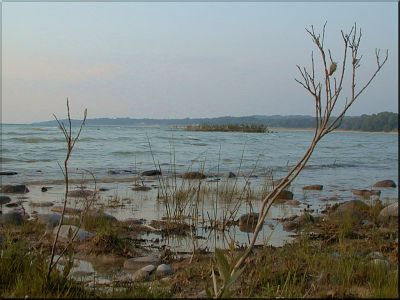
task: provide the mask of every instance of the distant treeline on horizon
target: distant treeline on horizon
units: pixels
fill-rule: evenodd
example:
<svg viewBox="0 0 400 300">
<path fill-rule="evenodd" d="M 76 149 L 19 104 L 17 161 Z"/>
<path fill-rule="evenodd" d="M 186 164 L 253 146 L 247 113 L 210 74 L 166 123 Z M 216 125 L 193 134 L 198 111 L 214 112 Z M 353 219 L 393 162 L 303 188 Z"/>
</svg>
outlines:
<svg viewBox="0 0 400 300">
<path fill-rule="evenodd" d="M 145 118 L 141 119 L 129 118 L 101 118 L 87 119 L 86 124 L 90 126 L 103 125 L 152 126 L 150 125 L 171 126 L 183 126 L 201 124 L 217 125 L 226 124 L 261 124 L 265 125 L 269 128 L 315 128 L 315 117 L 300 115 L 291 115 L 287 116 L 275 115 L 269 116 L 253 115 L 255 116 L 233 117 L 229 116 L 212 118 L 195 118 L 173 119 L 153 119 Z M 398 113 L 388 112 L 382 112 L 377 114 L 356 116 L 345 116 L 339 129 L 348 130 L 366 131 L 379 132 L 398 131 Z M 58 124 L 55 120 L 41 122 L 36 122 L 32 124 L 51 126 Z M 81 122 L 77 120 L 72 120 L 72 125 L 76 125 Z M 67 120 L 61 120 L 65 122 Z"/>
</svg>

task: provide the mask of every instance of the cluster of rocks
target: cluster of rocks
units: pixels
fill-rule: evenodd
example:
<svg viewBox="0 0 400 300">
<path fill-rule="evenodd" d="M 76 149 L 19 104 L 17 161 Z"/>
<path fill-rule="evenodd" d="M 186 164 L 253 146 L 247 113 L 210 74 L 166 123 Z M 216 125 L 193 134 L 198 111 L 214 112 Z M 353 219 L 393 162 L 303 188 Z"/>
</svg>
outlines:
<svg viewBox="0 0 400 300">
<path fill-rule="evenodd" d="M 153 276 L 158 279 L 166 277 L 174 274 L 172 267 L 168 264 L 161 263 L 159 258 L 153 254 L 146 256 L 127 259 L 124 263 L 123 268 L 129 271 L 136 270 L 132 275 L 131 278 L 132 281 L 137 282 L 141 281 L 141 282 L 150 280 Z M 139 269 L 137 268 L 142 265 L 146 265 Z"/>
</svg>

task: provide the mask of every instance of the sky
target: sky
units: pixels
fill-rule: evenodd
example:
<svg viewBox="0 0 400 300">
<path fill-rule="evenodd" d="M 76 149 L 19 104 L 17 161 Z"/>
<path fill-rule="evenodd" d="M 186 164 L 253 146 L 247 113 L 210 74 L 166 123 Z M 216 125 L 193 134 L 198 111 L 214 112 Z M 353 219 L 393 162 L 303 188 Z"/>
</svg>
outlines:
<svg viewBox="0 0 400 300">
<path fill-rule="evenodd" d="M 63 119 L 66 115 L 66 98 L 70 101 L 72 118 L 82 118 L 84 108 L 88 108 L 88 117 L 172 118 L 265 115 L 313 115 L 315 110 L 313 99 L 294 79 L 300 76 L 295 65 L 310 66 L 311 52 L 318 53 L 305 29 L 312 25 L 319 31 L 327 21 L 325 39 L 326 47 L 331 49 L 334 60 L 342 61 L 343 45 L 340 30 L 349 31 L 354 22 L 363 29 L 360 51 L 363 55 L 356 89 L 366 82 L 376 66 L 374 49 L 389 49 L 389 60 L 370 86 L 350 109 L 348 115 L 370 114 L 385 111 L 398 112 L 398 10 L 396 2 L 281 2 L 189 2 L 146 3 L 142 2 L 2 2 L 2 105 L 1 109 L 2 123 L 28 123 L 53 119 L 53 113 Z M 344 87 L 343 102 L 350 91 Z M 348 75 L 345 79 L 346 86 L 351 82 Z"/>
</svg>

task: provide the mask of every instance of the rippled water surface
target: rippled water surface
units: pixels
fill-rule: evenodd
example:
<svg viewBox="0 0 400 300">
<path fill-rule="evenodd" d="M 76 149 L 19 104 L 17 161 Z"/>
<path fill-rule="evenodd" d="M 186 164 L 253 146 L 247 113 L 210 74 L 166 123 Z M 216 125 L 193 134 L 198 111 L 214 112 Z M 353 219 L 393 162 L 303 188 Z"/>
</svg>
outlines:
<svg viewBox="0 0 400 300">
<path fill-rule="evenodd" d="M 239 175 L 240 181 L 247 177 L 252 188 L 261 187 L 265 182 L 265 175 L 272 174 L 274 178 L 280 178 L 303 155 L 313 136 L 313 131 L 296 131 L 285 130 L 269 133 L 188 132 L 177 128 L 161 127 L 86 126 L 83 131 L 70 160 L 71 177 L 78 180 L 83 177 L 81 170 L 85 169 L 93 173 L 100 187 L 110 189 L 102 194 L 103 199 L 119 198 L 125 206 L 104 209 L 121 220 L 131 218 L 159 219 L 165 216 L 165 207 L 157 201 L 157 180 L 148 181 L 147 185 L 156 187 L 148 192 L 140 192 L 132 191 L 133 178 L 142 171 L 160 168 L 165 176 L 175 171 L 179 174 L 190 170 L 201 171 L 210 176 L 221 176 L 220 186 L 223 186 L 227 173 L 233 172 Z M 352 198 L 351 189 L 369 189 L 378 180 L 391 179 L 398 183 L 398 134 L 351 132 L 334 132 L 324 138 L 319 144 L 307 166 L 291 186 L 295 199 L 301 200 L 301 205 L 297 208 L 278 206 L 273 208 L 260 237 L 260 241 L 268 239 L 275 245 L 280 245 L 290 237 L 284 232 L 280 223 L 274 222 L 273 218 L 291 215 L 309 206 L 320 209 L 331 200 L 342 201 Z M 64 137 L 58 127 L 44 127 L 32 125 L 2 125 L 1 171 L 13 171 L 19 174 L 11 176 L 1 176 L 1 185 L 26 183 L 31 191 L 26 196 L 29 202 L 51 201 L 61 204 L 63 191 L 62 179 L 63 175 L 59 166 L 63 164 L 66 149 Z M 180 249 L 190 249 L 193 245 L 191 239 L 173 239 L 165 242 Z M 197 233 L 205 238 L 196 241 L 198 247 L 209 246 L 212 237 L 200 227 Z M 249 235 L 234 228 L 230 232 L 234 239 L 242 243 L 248 241 Z M 398 189 L 382 189 L 381 199 L 397 199 Z M 320 192 L 303 192 L 302 186 L 309 184 L 322 184 L 325 188 Z M 212 218 L 215 206 L 212 196 L 202 207 L 204 213 L 209 212 Z M 40 212 L 46 212 L 50 209 L 26 206 L 28 214 L 34 209 Z M 249 211 L 250 206 L 244 203 L 239 210 L 239 215 Z M 222 243 L 224 237 L 215 237 L 214 245 Z M 40 188 L 45 185 L 51 187 L 47 193 L 42 193 Z M 255 201 L 253 205 L 257 212 L 259 202 Z M 158 237 L 149 235 L 149 242 Z M 224 211 L 222 203 L 218 212 Z"/>
</svg>

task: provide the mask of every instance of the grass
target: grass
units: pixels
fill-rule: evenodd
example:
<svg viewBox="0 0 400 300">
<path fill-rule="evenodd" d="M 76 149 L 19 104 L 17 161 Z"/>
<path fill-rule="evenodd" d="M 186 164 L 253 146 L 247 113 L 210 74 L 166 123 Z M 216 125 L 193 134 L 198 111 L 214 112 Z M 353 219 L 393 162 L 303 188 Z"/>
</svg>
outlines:
<svg viewBox="0 0 400 300">
<path fill-rule="evenodd" d="M 238 132 L 259 133 L 263 133 L 268 132 L 268 129 L 266 125 L 262 124 L 201 124 L 199 125 L 187 125 L 185 129 L 187 131 L 197 131 L 220 132 Z"/>
</svg>

